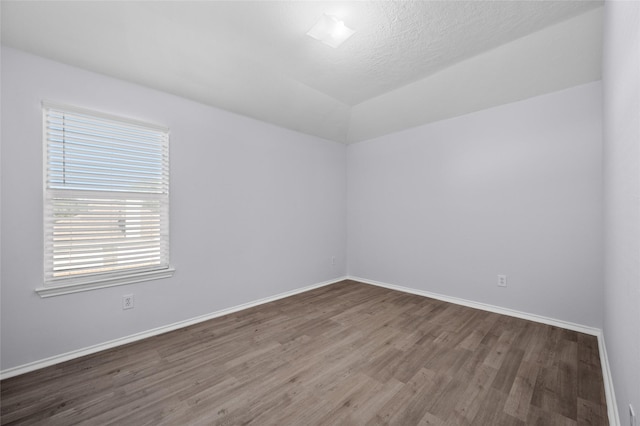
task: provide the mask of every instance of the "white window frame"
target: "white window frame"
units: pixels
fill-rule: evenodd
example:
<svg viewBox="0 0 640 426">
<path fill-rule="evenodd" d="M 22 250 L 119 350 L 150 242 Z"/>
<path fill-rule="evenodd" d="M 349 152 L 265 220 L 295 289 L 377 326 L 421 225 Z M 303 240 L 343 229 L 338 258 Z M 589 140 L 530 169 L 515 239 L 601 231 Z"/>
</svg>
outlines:
<svg viewBox="0 0 640 426">
<path fill-rule="evenodd" d="M 145 281 L 171 277 L 175 271 L 169 264 L 169 246 L 169 128 L 77 107 L 42 101 L 43 129 L 43 211 L 44 233 L 44 285 L 35 289 L 41 297 L 47 297 Z M 50 110 L 73 114 L 79 114 L 102 120 L 113 122 L 138 130 L 149 131 L 161 134 L 161 142 L 157 145 L 162 154 L 164 164 L 163 171 L 165 176 L 161 188 L 145 193 L 144 188 L 139 191 L 113 190 L 99 191 L 92 189 L 84 190 L 76 188 L 61 188 L 49 183 L 50 177 L 50 164 L 48 154 L 50 145 L 48 127 L 48 115 Z M 54 199 L 59 203 L 62 198 L 82 200 L 93 199 L 109 204 L 128 205 L 135 199 L 158 204 L 162 207 L 157 207 L 160 225 L 159 239 L 159 264 L 121 269 L 124 264 L 118 263 L 111 271 L 79 271 L 64 277 L 54 269 L 54 245 L 53 241 L 54 219 Z M 102 265 L 102 269 L 109 268 Z"/>
</svg>

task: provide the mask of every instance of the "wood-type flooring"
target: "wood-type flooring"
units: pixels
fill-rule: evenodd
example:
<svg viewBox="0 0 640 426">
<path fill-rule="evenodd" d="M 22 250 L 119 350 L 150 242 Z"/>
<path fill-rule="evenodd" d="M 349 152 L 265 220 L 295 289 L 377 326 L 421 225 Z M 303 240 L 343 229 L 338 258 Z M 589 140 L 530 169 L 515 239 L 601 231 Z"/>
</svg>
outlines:
<svg viewBox="0 0 640 426">
<path fill-rule="evenodd" d="M 608 425 L 607 414 L 597 340 L 594 336 L 351 281 L 344 281 L 154 337 L 1 381 L 1 424 L 92 425 L 470 425 Z"/>
</svg>

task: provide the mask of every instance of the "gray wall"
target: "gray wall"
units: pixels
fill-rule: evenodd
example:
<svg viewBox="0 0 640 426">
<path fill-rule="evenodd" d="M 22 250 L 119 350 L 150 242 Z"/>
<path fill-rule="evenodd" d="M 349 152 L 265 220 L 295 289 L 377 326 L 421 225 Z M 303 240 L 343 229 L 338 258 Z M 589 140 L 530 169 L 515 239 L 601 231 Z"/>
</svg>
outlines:
<svg viewBox="0 0 640 426">
<path fill-rule="evenodd" d="M 604 178 L 605 200 L 605 281 L 604 302 L 605 308 L 604 333 L 622 425 L 629 424 L 629 403 L 633 404 L 640 422 L 640 2 L 608 1 L 605 6 L 605 35 L 603 67 L 604 107 Z"/>
<path fill-rule="evenodd" d="M 350 275 L 490 304 L 595 327 L 602 327 L 602 174 L 601 83 L 597 82 L 419 127 L 348 146 L 348 271 Z M 497 274 L 508 275 L 508 288 L 497 288 Z"/>
<path fill-rule="evenodd" d="M 2 219 L 1 370 L 176 322 L 345 275 L 346 146 L 309 136 L 211 108 L 174 96 L 56 63 L 7 48 L 2 48 Z M 42 141 L 40 101 L 45 99 L 166 125 L 171 128 L 171 234 L 172 262 L 177 271 L 173 278 L 42 299 L 33 291 L 43 283 L 42 190 Z M 121 310 L 122 294 L 135 293 L 135 310 Z M 331 267 L 331 257 L 336 256 L 336 265 Z"/>
</svg>

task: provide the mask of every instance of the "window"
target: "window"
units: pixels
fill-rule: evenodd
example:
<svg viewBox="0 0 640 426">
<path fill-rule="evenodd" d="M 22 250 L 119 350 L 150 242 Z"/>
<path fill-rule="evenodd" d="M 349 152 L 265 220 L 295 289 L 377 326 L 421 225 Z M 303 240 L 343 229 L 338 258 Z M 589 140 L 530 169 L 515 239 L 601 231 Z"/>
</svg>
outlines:
<svg viewBox="0 0 640 426">
<path fill-rule="evenodd" d="M 173 272 L 169 264 L 169 182 L 168 129 L 71 107 L 61 106 L 43 102 L 44 176 L 44 286 L 36 291 L 43 297 L 171 276 Z"/>
</svg>

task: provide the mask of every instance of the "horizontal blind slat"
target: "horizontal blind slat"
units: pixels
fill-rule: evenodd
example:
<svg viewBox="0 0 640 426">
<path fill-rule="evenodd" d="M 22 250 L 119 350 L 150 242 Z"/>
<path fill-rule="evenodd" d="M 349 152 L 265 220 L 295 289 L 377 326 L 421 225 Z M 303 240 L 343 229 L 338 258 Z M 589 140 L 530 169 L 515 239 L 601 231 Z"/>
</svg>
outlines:
<svg viewBox="0 0 640 426">
<path fill-rule="evenodd" d="M 138 169 L 132 170 L 128 168 L 120 168 L 105 166 L 98 166 L 93 164 L 69 165 L 61 161 L 50 164 L 50 173 L 61 173 L 66 170 L 67 172 L 92 173 L 97 175 L 108 174 L 112 174 L 124 176 L 138 176 L 142 178 L 152 178 L 157 179 L 162 177 L 162 170 L 156 169 Z"/>
<path fill-rule="evenodd" d="M 131 152 L 145 154 L 160 154 L 164 151 L 162 146 L 160 146 L 157 140 L 150 140 L 146 142 L 141 142 L 137 140 L 132 140 L 108 137 L 97 134 L 71 131 L 67 128 L 63 129 L 48 127 L 47 130 L 49 140 L 57 144 L 66 143 L 81 146 L 112 149 L 115 151 Z"/>
<path fill-rule="evenodd" d="M 147 260 L 136 260 L 117 262 L 106 262 L 84 265 L 83 267 L 71 268 L 59 268 L 54 271 L 53 275 L 56 277 L 67 275 L 76 275 L 80 273 L 92 273 L 98 271 L 108 272 L 109 271 L 114 271 L 132 268 L 133 267 L 153 265 L 161 265 L 160 259 L 149 259 Z"/>
<path fill-rule="evenodd" d="M 99 161 L 109 164 L 124 166 L 128 168 L 135 168 L 140 167 L 144 169 L 160 169 L 162 166 L 162 155 L 148 154 L 150 155 L 137 155 L 130 153 L 104 150 L 92 147 L 87 147 L 80 145 L 74 145 L 70 143 L 62 143 L 60 144 L 52 144 L 49 148 L 50 161 L 54 164 L 60 162 L 63 164 L 69 164 L 82 166 L 84 161 L 93 162 Z"/>
<path fill-rule="evenodd" d="M 163 187 L 162 183 L 151 181 L 144 179 L 109 178 L 109 176 L 79 175 L 69 173 L 65 175 L 57 175 L 55 174 L 50 176 L 50 182 L 54 184 L 58 183 L 62 185 L 88 187 L 94 186 L 107 189 L 111 186 L 115 188 L 130 188 L 132 191 L 135 188 L 142 188 L 149 191 L 162 192 Z"/>
<path fill-rule="evenodd" d="M 165 138 L 154 135 L 138 135 L 121 133 L 115 132 L 101 128 L 81 127 L 77 126 L 70 126 L 66 123 L 61 121 L 57 122 L 49 121 L 47 125 L 47 130 L 49 134 L 55 134 L 60 135 L 64 134 L 73 135 L 77 135 L 81 138 L 118 141 L 114 144 L 117 146 L 126 146 L 124 142 L 133 146 L 138 146 L 143 147 L 147 146 L 155 150 L 159 142 Z"/>
<path fill-rule="evenodd" d="M 92 160 L 111 160 L 111 162 L 119 162 L 133 166 L 143 164 L 148 161 L 147 167 L 152 166 L 158 168 L 165 159 L 167 153 L 149 153 L 146 155 L 133 152 L 103 150 L 98 147 L 87 146 L 73 143 L 66 141 L 52 141 L 48 150 L 52 161 L 56 161 L 57 159 L 62 157 L 66 160 L 72 159 L 76 162 Z"/>
<path fill-rule="evenodd" d="M 84 246 L 80 247 L 74 246 L 56 247 L 52 252 L 54 259 L 66 258 L 95 257 L 98 255 L 104 256 L 110 253 L 132 253 L 138 250 L 151 250 L 158 251 L 160 248 L 160 241 L 159 240 L 141 244 L 124 244 L 97 246 Z"/>
<path fill-rule="evenodd" d="M 117 258 L 117 264 L 125 260 L 155 258 L 159 258 L 160 254 L 158 248 L 150 248 L 149 250 L 145 250 L 136 253 L 132 252 L 121 253 L 123 252 L 107 253 L 101 256 L 91 255 L 65 256 L 61 255 L 55 256 L 53 261 L 54 267 L 60 268 L 65 267 L 69 268 L 85 266 L 89 264 L 102 263 L 109 262 L 109 259 L 113 258 Z"/>
<path fill-rule="evenodd" d="M 103 250 L 110 250 L 114 247 L 123 250 L 142 248 L 149 246 L 157 245 L 161 246 L 162 242 L 161 238 L 157 237 L 157 238 L 140 239 L 136 242 L 130 241 L 125 242 L 121 241 L 110 242 L 100 241 L 92 241 L 88 244 L 82 244 L 85 242 L 74 242 L 69 245 L 69 242 L 57 244 L 46 248 L 52 253 L 70 253 L 97 252 Z"/>
<path fill-rule="evenodd" d="M 135 158 L 150 158 L 159 159 L 163 157 L 165 153 L 161 150 L 146 150 L 120 149 L 111 147 L 109 143 L 93 143 L 77 139 L 67 135 L 65 136 L 61 135 L 58 137 L 49 136 L 51 150 L 59 151 L 64 150 L 68 153 L 77 152 L 88 152 L 92 153 L 96 156 L 102 155 L 109 158 L 119 156 L 124 158 L 128 157 Z"/>
</svg>

